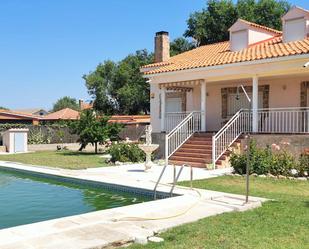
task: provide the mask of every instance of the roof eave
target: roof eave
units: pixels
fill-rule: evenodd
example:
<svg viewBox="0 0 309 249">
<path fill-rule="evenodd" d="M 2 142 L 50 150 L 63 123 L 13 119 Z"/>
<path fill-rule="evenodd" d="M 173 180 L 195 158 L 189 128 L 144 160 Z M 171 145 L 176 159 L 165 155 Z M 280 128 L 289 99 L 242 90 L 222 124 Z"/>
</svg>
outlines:
<svg viewBox="0 0 309 249">
<path fill-rule="evenodd" d="M 144 74 L 143 76 L 144 78 L 148 78 L 165 75 L 169 75 L 186 72 L 206 71 L 219 69 L 223 69 L 232 67 L 236 66 L 255 65 L 273 62 L 287 61 L 291 59 L 299 59 L 306 58 L 307 56 L 308 60 L 309 52 L 305 54 L 293 55 L 276 57 L 274 58 L 270 58 L 258 60 L 240 62 L 213 66 L 201 67 L 186 69 L 158 73 L 148 74 Z"/>
</svg>

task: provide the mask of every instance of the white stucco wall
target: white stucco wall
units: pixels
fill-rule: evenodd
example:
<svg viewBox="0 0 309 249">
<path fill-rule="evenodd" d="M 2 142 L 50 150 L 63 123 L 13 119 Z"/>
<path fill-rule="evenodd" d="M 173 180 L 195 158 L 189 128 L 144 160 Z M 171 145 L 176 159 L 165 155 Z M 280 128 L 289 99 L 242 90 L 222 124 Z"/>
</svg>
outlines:
<svg viewBox="0 0 309 249">
<path fill-rule="evenodd" d="M 254 43 L 268 39 L 274 36 L 273 35 L 273 34 L 266 32 L 262 32 L 259 30 L 251 28 L 251 29 L 248 30 L 248 37 L 249 45 Z"/>
</svg>

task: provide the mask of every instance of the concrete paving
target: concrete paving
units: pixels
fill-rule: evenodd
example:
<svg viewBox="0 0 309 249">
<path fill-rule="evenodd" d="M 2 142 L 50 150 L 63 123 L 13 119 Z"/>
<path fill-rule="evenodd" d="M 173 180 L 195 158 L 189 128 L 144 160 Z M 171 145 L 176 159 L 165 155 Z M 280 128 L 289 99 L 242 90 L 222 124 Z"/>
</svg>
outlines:
<svg viewBox="0 0 309 249">
<path fill-rule="evenodd" d="M 51 220 L 0 230 L 0 249 L 33 248 L 63 249 L 96 248 L 103 248 L 107 246 L 118 246 L 136 241 L 147 241 L 147 238 L 173 227 L 198 220 L 209 216 L 216 215 L 226 212 L 243 211 L 260 206 L 265 199 L 251 197 L 248 204 L 244 203 L 244 196 L 206 190 L 185 188 L 177 186 L 174 192 L 180 196 L 122 207 L 94 212 Z M 162 167 L 157 165 L 149 172 L 143 172 L 143 165 L 125 165 L 114 167 L 89 169 L 85 170 L 67 170 L 33 166 L 4 162 L 0 162 L 1 167 L 7 167 L 67 177 L 119 184 L 130 187 L 134 187 L 152 190 Z M 227 173 L 230 169 L 211 171 L 200 169 L 194 169 L 194 179 L 199 179 L 213 177 Z M 174 168 L 170 167 L 158 190 L 169 193 L 170 187 L 167 183 L 171 182 Z M 186 168 L 182 179 L 187 181 L 190 177 L 190 172 Z"/>
</svg>

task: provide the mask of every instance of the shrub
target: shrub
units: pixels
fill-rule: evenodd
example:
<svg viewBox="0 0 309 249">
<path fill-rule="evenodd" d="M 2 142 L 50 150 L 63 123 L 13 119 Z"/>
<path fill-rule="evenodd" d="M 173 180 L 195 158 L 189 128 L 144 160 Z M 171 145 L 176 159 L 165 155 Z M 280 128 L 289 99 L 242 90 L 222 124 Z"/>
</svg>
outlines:
<svg viewBox="0 0 309 249">
<path fill-rule="evenodd" d="M 272 157 L 271 165 L 269 174 L 270 173 L 274 175 L 282 175 L 287 176 L 291 175 L 291 170 L 296 167 L 297 164 L 296 161 L 293 156 L 285 151 L 281 151 L 283 152 L 274 153 Z"/>
<path fill-rule="evenodd" d="M 268 146 L 265 148 L 257 148 L 255 141 L 252 140 L 250 143 L 249 166 L 249 173 L 264 174 L 283 175 L 288 176 L 292 175 L 292 169 L 296 169 L 299 175 L 304 175 L 304 172 L 308 172 L 308 163 L 309 159 L 304 155 L 300 157 L 299 162 L 290 154 L 284 150 L 280 150 L 280 147 L 276 145 L 271 147 L 275 148 L 273 150 Z M 245 154 L 238 155 L 233 153 L 230 159 L 231 165 L 234 169 L 235 173 L 242 174 L 246 174 L 246 169 L 247 155 Z"/>
<path fill-rule="evenodd" d="M 297 166 L 298 175 L 301 176 L 308 176 L 309 172 L 309 154 L 304 153 L 304 154 L 301 155 L 299 159 L 299 162 Z"/>
<path fill-rule="evenodd" d="M 251 140 L 250 144 L 249 165 L 249 170 L 250 174 L 252 173 L 263 174 L 267 174 L 269 171 L 272 159 L 272 154 L 270 148 L 268 147 L 265 149 L 258 149 L 255 142 Z M 245 174 L 246 172 L 247 154 L 245 153 L 240 155 L 236 154 L 232 154 L 231 158 L 230 159 L 231 165 L 234 169 L 235 173 L 241 174 Z"/>
<path fill-rule="evenodd" d="M 29 130 L 28 139 L 28 143 L 31 144 L 49 144 L 51 139 L 50 131 L 47 132 L 47 134 L 44 134 L 44 133 L 40 127 L 36 127 L 35 129 L 31 129 Z"/>
<path fill-rule="evenodd" d="M 117 144 L 112 144 L 110 148 L 106 151 L 112 156 L 111 161 L 114 162 L 118 161 L 121 162 L 141 162 L 145 160 L 145 155 L 143 151 L 135 144 L 131 144 L 119 143 Z"/>
</svg>

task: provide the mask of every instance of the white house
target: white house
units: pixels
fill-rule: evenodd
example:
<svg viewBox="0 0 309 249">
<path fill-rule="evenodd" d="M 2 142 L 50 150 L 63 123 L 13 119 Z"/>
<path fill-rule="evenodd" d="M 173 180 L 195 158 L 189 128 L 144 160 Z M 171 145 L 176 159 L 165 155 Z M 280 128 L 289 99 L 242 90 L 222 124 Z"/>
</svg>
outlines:
<svg viewBox="0 0 309 249">
<path fill-rule="evenodd" d="M 153 128 L 155 141 L 165 141 L 165 157 L 177 164 L 189 163 L 194 166 L 204 167 L 207 163 L 215 163 L 219 164 L 227 149 L 244 132 L 271 134 L 277 133 L 284 134 L 309 134 L 309 11 L 295 7 L 282 17 L 283 32 L 240 19 L 229 28 L 230 40 L 223 42 L 201 46 L 197 48 L 170 58 L 169 53 L 169 40 L 167 32 L 157 32 L 155 39 L 155 63 L 142 67 L 141 71 L 149 80 L 151 88 L 150 100 L 151 106 L 151 123 Z"/>
</svg>

